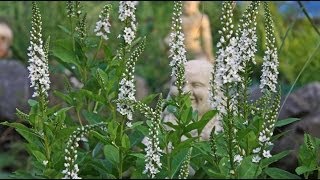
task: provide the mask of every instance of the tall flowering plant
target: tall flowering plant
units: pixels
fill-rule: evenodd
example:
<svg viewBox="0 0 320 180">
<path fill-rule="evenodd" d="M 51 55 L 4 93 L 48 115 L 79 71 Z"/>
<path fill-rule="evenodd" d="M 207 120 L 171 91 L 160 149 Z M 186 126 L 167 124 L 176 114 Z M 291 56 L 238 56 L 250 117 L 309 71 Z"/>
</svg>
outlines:
<svg viewBox="0 0 320 180">
<path fill-rule="evenodd" d="M 184 34 L 182 31 L 182 26 L 181 28 L 182 20 L 181 16 L 182 14 L 182 2 L 180 1 L 175 1 L 174 4 L 174 10 L 172 20 L 171 32 L 170 37 L 170 53 L 169 57 L 171 58 L 170 65 L 172 67 L 172 71 L 171 76 L 176 79 L 175 85 L 176 85 L 180 94 L 181 94 L 185 79 L 184 74 L 184 65 L 186 62 L 186 51 L 184 43 Z"/>
<path fill-rule="evenodd" d="M 256 19 L 261 2 L 253 2 L 248 6 L 239 22 L 238 28 L 234 31 L 233 18 L 233 12 L 232 2 L 224 2 L 221 20 L 222 22 L 221 38 L 217 45 L 219 49 L 217 53 L 217 58 L 211 82 L 211 97 L 212 107 L 220 111 L 217 117 L 223 124 L 223 132 L 211 134 L 211 148 L 213 153 L 214 160 L 219 162 L 218 166 L 221 168 L 221 163 L 226 165 L 225 170 L 215 170 L 216 173 L 222 173 L 225 177 L 232 178 L 252 178 L 269 176 L 273 177 L 272 168 L 268 168 L 268 165 L 280 159 L 288 154 L 288 152 L 283 152 L 279 154 L 272 156 L 270 152 L 273 144 L 272 139 L 273 131 L 276 124 L 280 101 L 280 93 L 276 89 L 277 85 L 278 65 L 277 50 L 274 36 L 273 23 L 267 1 L 263 3 L 266 35 L 267 40 L 262 72 L 260 88 L 262 89 L 263 96 L 255 102 L 250 102 L 248 98 L 249 87 L 251 83 L 252 68 L 256 65 L 255 60 L 255 54 L 257 51 L 257 46 L 258 38 L 256 34 Z M 226 152 L 219 152 L 219 148 L 225 148 Z M 286 123 L 286 120 L 281 121 Z M 221 143 L 226 145 L 221 146 Z"/>
<path fill-rule="evenodd" d="M 135 66 L 146 45 L 147 38 L 137 38 L 136 1 L 119 1 L 119 20 L 124 26 L 119 32 L 120 42 L 117 50 L 109 52 L 110 48 L 106 42 L 112 34 L 111 5 L 107 4 L 103 7 L 95 27 L 91 32 L 95 40 L 91 40 L 86 20 L 85 4 L 78 1 L 68 1 L 66 5 L 66 15 L 70 21 L 69 26 L 59 26 L 69 38 L 54 39 L 53 48 L 49 50 L 49 40 L 45 44 L 42 39 L 41 15 L 36 3 L 32 3 L 32 25 L 30 43 L 28 50 L 30 78 L 36 100 L 28 100 L 32 110 L 27 114 L 17 109 L 17 114 L 25 123 L 1 123 L 15 128 L 26 139 L 26 148 L 32 158 L 32 168 L 23 173 L 17 173 L 16 177 L 23 175 L 34 178 L 63 178 L 67 179 L 96 178 L 106 179 L 117 178 L 220 178 L 259 178 L 296 177 L 295 175 L 276 168 L 269 168 L 270 164 L 287 155 L 288 151 L 271 155 L 274 138 L 273 131 L 275 127 L 287 124 L 293 120 L 276 121 L 280 98 L 277 82 L 278 55 L 274 37 L 273 22 L 267 2 L 251 2 L 244 12 L 237 26 L 235 26 L 233 13 L 234 5 L 231 1 L 222 3 L 221 29 L 216 61 L 211 79 L 210 100 L 213 110 L 208 111 L 199 119 L 198 112 L 194 110 L 188 93 L 183 91 L 185 80 L 184 65 L 186 61 L 184 41 L 184 35 L 181 27 L 182 1 L 175 1 L 173 7 L 170 48 L 170 65 L 173 69 L 171 74 L 179 91 L 178 96 L 165 99 L 160 95 L 157 103 L 151 103 L 157 95 L 150 95 L 141 100 L 135 99 Z M 252 68 L 256 65 L 255 60 L 258 38 L 256 30 L 259 7 L 263 3 L 266 35 L 266 46 L 260 87 L 264 95 L 255 102 L 248 101 L 248 90 L 251 83 Z M 50 85 L 48 63 L 51 54 L 80 81 L 83 86 L 73 86 L 66 80 L 66 89 L 63 93 L 55 90 L 55 94 L 65 102 L 53 107 L 48 106 L 48 92 Z M 306 135 L 306 142 L 301 151 L 300 161 L 304 165 L 296 171 L 308 177 L 309 171 L 304 171 L 307 165 L 310 171 L 318 166 L 308 164 L 306 152 L 316 156 L 316 142 Z M 200 134 L 213 117 L 222 122 L 223 131 L 212 131 L 210 141 L 202 141 L 200 135 L 194 135 L 194 130 Z M 171 113 L 176 120 L 176 123 L 164 121 L 164 111 Z M 105 53 L 105 58 L 97 55 L 102 49 Z"/>
</svg>

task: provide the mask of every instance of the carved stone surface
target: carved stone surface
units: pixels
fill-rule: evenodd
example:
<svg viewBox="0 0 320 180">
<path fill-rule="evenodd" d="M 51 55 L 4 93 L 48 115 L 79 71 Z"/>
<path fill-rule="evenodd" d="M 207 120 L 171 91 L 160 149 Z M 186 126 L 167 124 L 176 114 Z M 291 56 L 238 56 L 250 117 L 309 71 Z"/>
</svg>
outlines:
<svg viewBox="0 0 320 180">
<path fill-rule="evenodd" d="M 23 64 L 18 61 L 12 60 L 0 60 L 0 120 L 15 120 L 16 118 L 15 112 L 17 108 L 25 112 L 28 107 L 27 102 L 31 95 L 30 82 L 28 76 L 28 70 Z"/>
<path fill-rule="evenodd" d="M 207 61 L 201 60 L 189 60 L 185 65 L 185 74 L 186 82 L 183 88 L 183 92 L 190 92 L 190 97 L 192 104 L 193 109 L 198 111 L 200 119 L 205 113 L 211 109 L 209 102 L 209 92 L 211 72 L 213 68 L 211 63 Z M 220 131 L 222 128 L 219 123 L 214 117 L 212 120 L 210 120 L 203 130 L 200 135 L 201 139 L 208 140 L 213 127 L 215 127 L 216 131 Z M 171 85 L 168 97 L 169 98 L 178 94 L 177 88 L 174 84 L 175 79 L 171 79 Z M 176 124 L 175 116 L 165 111 L 163 117 L 164 115 L 164 121 L 168 121 Z M 195 131 L 191 134 L 195 136 L 198 133 Z"/>
<path fill-rule="evenodd" d="M 192 56 L 188 59 L 203 59 L 212 62 L 214 61 L 214 57 L 212 51 L 212 41 L 210 23 L 208 16 L 204 14 L 199 11 L 199 7 L 200 1 L 185 1 L 183 4 L 182 27 L 182 29 L 185 35 L 185 44 L 187 52 Z"/>
</svg>

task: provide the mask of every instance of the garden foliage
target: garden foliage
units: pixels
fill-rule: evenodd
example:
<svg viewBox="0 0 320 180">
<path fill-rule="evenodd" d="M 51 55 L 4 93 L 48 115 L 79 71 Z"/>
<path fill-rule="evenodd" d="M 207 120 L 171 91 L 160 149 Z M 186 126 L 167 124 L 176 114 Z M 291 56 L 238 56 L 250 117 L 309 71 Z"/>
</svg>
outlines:
<svg viewBox="0 0 320 180">
<path fill-rule="evenodd" d="M 30 78 L 35 91 L 35 98 L 28 101 L 31 108 L 30 112 L 16 111 L 24 123 L 1 123 L 15 128 L 25 138 L 27 150 L 32 158 L 33 168 L 28 171 L 16 171 L 14 177 L 53 178 L 189 178 L 301 178 L 296 175 L 269 165 L 288 155 L 288 150 L 274 155 L 270 154 L 273 143 L 280 136 L 273 136 L 274 128 L 291 123 L 291 119 L 277 121 L 280 99 L 280 90 L 278 84 L 278 52 L 275 40 L 272 16 L 267 2 L 251 2 L 243 13 L 237 26 L 234 22 L 232 2 L 226 2 L 222 4 L 221 18 L 222 28 L 219 32 L 220 38 L 217 47 L 218 51 L 211 82 L 211 97 L 212 109 L 200 118 L 191 105 L 191 101 L 187 92 L 183 92 L 185 53 L 181 28 L 181 2 L 174 2 L 169 59 L 171 59 L 172 73 L 177 79 L 176 84 L 179 90 L 179 95 L 170 99 L 163 99 L 161 94 L 152 94 L 139 101 L 135 99 L 135 86 L 134 79 L 136 62 L 140 60 L 146 46 L 153 41 L 148 37 L 138 37 L 136 32 L 140 20 L 134 15 L 139 6 L 138 2 L 120 1 L 119 10 L 110 5 L 105 6 L 97 20 L 94 32 L 99 40 L 88 37 L 89 32 L 87 26 L 87 16 L 80 1 L 67 1 L 66 7 L 69 23 L 59 26 L 64 35 L 56 39 L 42 37 L 42 28 L 41 12 L 45 11 L 38 8 L 37 3 L 32 3 L 33 14 L 29 53 L 29 64 Z M 66 92 L 55 91 L 55 95 L 62 99 L 64 103 L 49 107 L 47 93 L 50 86 L 49 75 L 47 69 L 51 58 L 55 58 L 84 85 L 80 88 L 73 87 L 66 81 Z M 248 102 L 248 89 L 252 82 L 252 69 L 257 65 L 255 60 L 258 38 L 264 38 L 265 46 L 260 87 L 264 95 L 255 102 Z M 319 144 L 318 140 L 306 135 L 306 144 L 301 147 L 299 158 L 300 166 L 296 170 L 298 175 L 304 174 L 305 177 L 318 168 L 317 162 L 306 154 L 316 157 Z M 213 118 L 220 121 L 224 131 L 213 131 L 210 141 L 201 141 L 199 137 L 192 137 L 191 131 L 201 132 L 205 126 Z M 118 19 L 110 19 L 112 11 L 118 12 L 122 27 L 121 32 L 113 32 L 112 23 Z M 177 124 L 162 121 L 162 112 L 166 109 L 176 117 Z M 256 31 L 257 24 L 263 24 L 266 37 L 258 37 Z M 109 34 L 119 34 L 117 41 L 110 41 Z M 263 22 L 257 21 L 258 16 L 263 16 Z M 104 52 L 104 57 L 97 56 L 98 52 Z M 157 100 L 156 106 L 152 107 L 153 100 Z M 111 43 L 118 47 L 113 50 Z M 184 135 L 188 140 L 181 140 Z M 170 126 L 173 130 L 165 128 Z"/>
</svg>

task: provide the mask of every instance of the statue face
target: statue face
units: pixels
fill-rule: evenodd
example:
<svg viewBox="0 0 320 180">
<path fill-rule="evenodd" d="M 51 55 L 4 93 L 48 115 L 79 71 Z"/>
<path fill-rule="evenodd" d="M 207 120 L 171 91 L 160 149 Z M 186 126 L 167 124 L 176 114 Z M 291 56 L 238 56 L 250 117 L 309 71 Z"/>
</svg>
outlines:
<svg viewBox="0 0 320 180">
<path fill-rule="evenodd" d="M 191 15 L 199 11 L 198 8 L 198 6 L 200 2 L 198 1 L 185 1 L 183 4 L 183 10 L 184 14 Z"/>
<path fill-rule="evenodd" d="M 199 115 L 201 116 L 210 109 L 209 98 L 209 92 L 211 72 L 213 67 L 212 64 L 204 60 L 191 60 L 186 63 L 185 68 L 185 77 L 187 82 L 185 84 L 183 88 L 184 93 L 185 92 L 189 92 L 190 94 L 190 98 L 192 102 L 192 107 L 197 110 L 198 110 Z M 174 81 L 172 81 L 172 85 L 170 89 L 170 94 L 174 95 L 178 94 L 178 92 L 176 86 L 174 86 Z"/>
<path fill-rule="evenodd" d="M 0 24 L 0 58 L 4 57 L 8 54 L 10 45 L 11 45 L 12 37 L 12 32 L 10 28 L 5 24 Z"/>
</svg>

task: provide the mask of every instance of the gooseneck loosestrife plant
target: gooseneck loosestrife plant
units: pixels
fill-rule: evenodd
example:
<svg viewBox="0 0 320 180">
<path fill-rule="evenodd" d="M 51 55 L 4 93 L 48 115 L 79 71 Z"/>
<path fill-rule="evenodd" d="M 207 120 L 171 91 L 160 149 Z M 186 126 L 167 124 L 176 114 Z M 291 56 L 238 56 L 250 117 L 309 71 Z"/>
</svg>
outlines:
<svg viewBox="0 0 320 180">
<path fill-rule="evenodd" d="M 170 53 L 169 58 L 171 58 L 170 65 L 172 67 L 172 71 L 171 76 L 175 77 L 176 79 L 175 85 L 176 85 L 180 94 L 182 93 L 182 89 L 185 81 L 184 72 L 184 65 L 186 62 L 186 51 L 184 43 L 184 34 L 182 31 L 182 17 L 181 19 L 182 11 L 182 1 L 178 1 L 174 3 L 174 8 L 173 13 L 171 30 L 169 47 L 170 45 Z"/>
<path fill-rule="evenodd" d="M 288 151 L 270 155 L 274 140 L 273 131 L 276 126 L 288 124 L 290 120 L 283 120 L 277 125 L 277 114 L 279 109 L 280 97 L 278 85 L 278 59 L 272 18 L 267 2 L 250 2 L 236 26 L 233 14 L 234 8 L 232 2 L 223 2 L 222 7 L 220 39 L 217 45 L 218 50 L 211 81 L 210 98 L 212 109 L 200 117 L 193 107 L 188 93 L 182 91 L 185 81 L 184 64 L 187 60 L 183 34 L 181 26 L 182 1 L 173 2 L 173 10 L 169 59 L 172 70 L 171 76 L 176 79 L 176 85 L 179 91 L 178 95 L 169 99 L 163 99 L 161 94 L 150 95 L 141 100 L 135 99 L 135 66 L 148 42 L 148 37 L 140 38 L 137 33 L 137 19 L 135 12 L 139 6 L 137 1 L 119 1 L 118 21 L 123 25 L 117 36 L 119 41 L 117 49 L 113 50 L 108 45 L 112 33 L 117 33 L 113 29 L 111 15 L 112 6 L 107 3 L 103 8 L 94 29 L 89 32 L 86 20 L 86 13 L 83 9 L 84 3 L 69 0 L 66 4 L 66 16 L 70 19 L 69 24 L 58 26 L 67 36 L 55 39 L 49 47 L 49 39 L 43 44 L 41 16 L 36 2 L 32 3 L 32 14 L 30 46 L 28 50 L 31 87 L 34 87 L 33 99 L 28 101 L 31 108 L 28 114 L 17 109 L 17 115 L 25 121 L 21 123 L 1 123 L 15 128 L 26 139 L 26 148 L 32 159 L 32 168 L 24 172 L 18 171 L 13 176 L 17 178 L 25 177 L 36 178 L 65 178 L 69 179 L 88 178 L 170 178 L 259 178 L 300 177 L 269 165 L 288 155 Z M 264 95 L 255 102 L 248 101 L 252 70 L 256 65 L 255 61 L 258 39 L 257 32 L 257 16 L 262 3 L 266 36 L 260 87 Z M 48 107 L 48 94 L 50 86 L 48 61 L 53 57 L 84 85 L 80 87 L 74 87 L 66 80 L 66 91 L 53 91 L 64 103 L 52 107 Z M 302 171 L 303 167 L 309 166 L 304 153 L 316 154 L 316 140 L 306 136 L 306 144 L 302 147 L 299 161 L 302 165 L 296 172 L 306 177 L 319 166 L 310 166 L 311 171 Z M 202 132 L 206 124 L 213 118 L 222 122 L 223 130 L 219 132 L 213 130 L 209 141 L 201 141 L 199 136 L 193 137 L 191 131 Z M 164 109 L 175 116 L 177 123 L 163 122 Z M 157 95 L 159 100 L 153 108 L 152 103 Z M 96 55 L 102 50 L 106 52 L 104 57 Z"/>
</svg>

